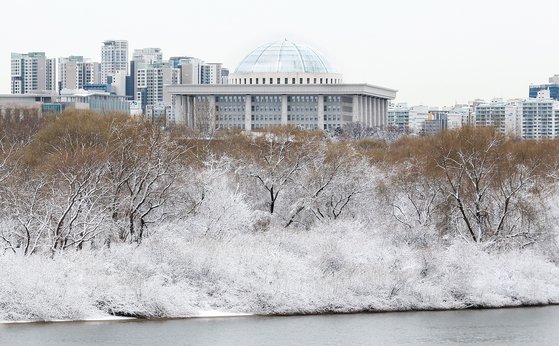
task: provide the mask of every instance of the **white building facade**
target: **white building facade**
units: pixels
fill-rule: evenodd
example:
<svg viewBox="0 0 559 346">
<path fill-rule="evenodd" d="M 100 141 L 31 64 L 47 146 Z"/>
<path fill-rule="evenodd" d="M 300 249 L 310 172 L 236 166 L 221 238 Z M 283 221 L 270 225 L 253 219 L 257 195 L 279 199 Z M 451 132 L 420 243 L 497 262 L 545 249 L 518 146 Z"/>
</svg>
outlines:
<svg viewBox="0 0 559 346">
<path fill-rule="evenodd" d="M 129 70 L 128 67 L 128 41 L 124 40 L 110 40 L 103 42 L 101 49 L 101 64 L 102 68 L 101 75 L 101 83 L 108 83 L 108 77 L 112 77 L 119 71 L 124 73 L 124 75 L 128 75 Z"/>
<path fill-rule="evenodd" d="M 547 139 L 559 137 L 559 102 L 551 98 L 550 95 L 549 90 L 542 90 L 537 93 L 537 98 L 530 98 L 522 102 L 521 109 L 521 135 L 522 139 Z"/>
<path fill-rule="evenodd" d="M 309 130 L 335 130 L 350 122 L 359 122 L 367 127 L 379 127 L 387 125 L 388 101 L 395 98 L 396 90 L 365 84 L 343 84 L 342 75 L 336 72 L 323 57 L 310 48 L 287 41 L 283 41 L 262 46 L 249 54 L 229 77 L 229 85 L 171 85 L 165 87 L 172 100 L 172 112 L 175 122 L 196 128 L 200 123 L 212 128 L 239 129 L 249 131 L 269 128 L 281 125 L 290 125 Z"/>
<path fill-rule="evenodd" d="M 31 52 L 26 54 L 12 53 L 11 56 L 11 94 L 27 94 L 39 92 L 56 92 L 56 59 L 51 59 L 47 58 L 44 52 Z"/>
<path fill-rule="evenodd" d="M 492 100 L 488 103 L 481 103 L 476 105 L 474 112 L 475 126 L 480 127 L 494 127 L 499 133 L 512 136 L 520 136 L 519 120 L 521 116 L 520 111 L 522 102 L 518 100 L 512 100 L 506 101 L 498 98 Z"/>
<path fill-rule="evenodd" d="M 69 57 L 62 57 L 58 59 L 58 89 L 83 89 L 85 85 L 92 84 L 97 84 L 101 83 L 101 66 L 99 63 L 90 61 L 89 59 L 85 59 L 81 56 L 71 56 Z"/>
<path fill-rule="evenodd" d="M 163 61 L 163 55 L 161 49 L 157 48 L 145 48 L 134 51 L 132 65 L 133 66 L 134 98 L 146 112 L 148 106 L 152 109 L 154 105 L 157 105 L 164 101 L 164 85 L 175 85 L 180 83 L 181 79 L 181 70 L 172 66 L 170 62 Z M 170 105 L 170 100 L 167 101 Z"/>
</svg>

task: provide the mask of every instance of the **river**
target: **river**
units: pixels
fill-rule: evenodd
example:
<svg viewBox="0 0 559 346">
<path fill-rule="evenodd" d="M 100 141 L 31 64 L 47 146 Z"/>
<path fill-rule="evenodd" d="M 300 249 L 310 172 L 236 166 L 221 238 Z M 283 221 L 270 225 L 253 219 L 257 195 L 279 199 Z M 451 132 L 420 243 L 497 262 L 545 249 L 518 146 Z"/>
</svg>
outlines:
<svg viewBox="0 0 559 346">
<path fill-rule="evenodd" d="M 203 318 L 171 320 L 141 321 L 48 323 L 8 324 L 0 325 L 0 345 L 233 345 L 450 345 L 457 344 L 480 345 L 559 345 L 559 306 L 505 309 L 426 312 L 381 313 L 283 317 L 249 317 Z"/>
</svg>

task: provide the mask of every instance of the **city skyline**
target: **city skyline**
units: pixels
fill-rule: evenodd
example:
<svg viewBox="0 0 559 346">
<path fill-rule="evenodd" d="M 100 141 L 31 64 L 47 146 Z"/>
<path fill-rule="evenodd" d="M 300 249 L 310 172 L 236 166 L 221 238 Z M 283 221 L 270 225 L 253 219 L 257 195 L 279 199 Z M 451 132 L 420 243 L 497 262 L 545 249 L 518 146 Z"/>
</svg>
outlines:
<svg viewBox="0 0 559 346">
<path fill-rule="evenodd" d="M 166 59 L 172 56 L 194 56 L 209 62 L 219 62 L 233 71 L 242 58 L 255 47 L 285 38 L 317 48 L 343 75 L 346 82 L 366 82 L 399 90 L 396 101 L 434 106 L 445 106 L 479 99 L 528 97 L 528 85 L 542 83 L 559 71 L 557 48 L 553 47 L 553 13 L 559 6 L 551 1 L 541 1 L 530 6 L 520 2 L 495 1 L 489 4 L 477 0 L 466 3 L 449 4 L 439 0 L 424 1 L 419 4 L 409 1 L 395 1 L 391 3 L 348 1 L 342 7 L 326 1 L 318 7 L 313 3 L 287 1 L 263 5 L 256 1 L 238 1 L 234 3 L 219 1 L 191 4 L 169 1 L 156 8 L 143 8 L 128 1 L 113 3 L 103 0 L 96 2 L 97 6 L 85 9 L 82 5 L 65 0 L 54 3 L 34 1 L 5 5 L 7 11 L 24 11 L 27 17 L 25 29 L 13 31 L 20 19 L 12 15 L 0 24 L 4 32 L 12 32 L 3 39 L 0 63 L 0 93 L 10 93 L 10 76 L 9 57 L 11 52 L 44 51 L 49 59 L 78 55 L 100 62 L 103 41 L 115 39 L 129 40 L 129 51 L 150 47 L 161 48 Z M 97 19 L 103 24 L 89 30 Z M 40 18 L 65 18 L 46 22 Z M 83 20 L 84 15 L 91 19 L 91 24 Z M 151 25 L 141 25 L 143 19 Z"/>
</svg>

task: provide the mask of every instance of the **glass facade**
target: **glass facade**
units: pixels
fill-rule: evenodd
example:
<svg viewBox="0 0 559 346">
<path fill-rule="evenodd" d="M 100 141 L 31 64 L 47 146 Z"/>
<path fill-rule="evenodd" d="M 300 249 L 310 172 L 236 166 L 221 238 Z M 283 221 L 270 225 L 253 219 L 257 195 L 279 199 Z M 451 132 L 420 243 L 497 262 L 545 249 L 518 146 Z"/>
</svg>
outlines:
<svg viewBox="0 0 559 346">
<path fill-rule="evenodd" d="M 559 84 L 545 84 L 543 85 L 531 85 L 529 88 L 529 98 L 536 98 L 539 91 L 544 90 L 549 90 L 550 92 L 550 98 L 555 100 L 559 100 Z"/>
<path fill-rule="evenodd" d="M 292 42 L 286 40 L 281 42 L 276 42 L 259 47 L 244 58 L 237 68 L 235 73 L 279 73 L 283 72 L 288 73 L 296 72 L 305 73 L 336 73 L 333 68 L 324 57 L 309 47 L 298 45 Z"/>
</svg>

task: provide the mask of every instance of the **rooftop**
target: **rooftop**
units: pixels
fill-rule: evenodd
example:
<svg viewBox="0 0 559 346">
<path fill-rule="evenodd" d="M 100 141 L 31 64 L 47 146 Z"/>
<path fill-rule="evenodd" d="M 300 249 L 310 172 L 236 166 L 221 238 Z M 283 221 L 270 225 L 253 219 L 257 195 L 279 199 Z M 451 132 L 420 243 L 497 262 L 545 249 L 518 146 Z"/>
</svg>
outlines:
<svg viewBox="0 0 559 346">
<path fill-rule="evenodd" d="M 235 73 L 318 73 L 323 74 L 336 73 L 335 70 L 324 57 L 313 49 L 307 46 L 297 44 L 287 40 L 267 44 L 259 47 L 253 51 L 242 60 L 235 71 Z"/>
</svg>

